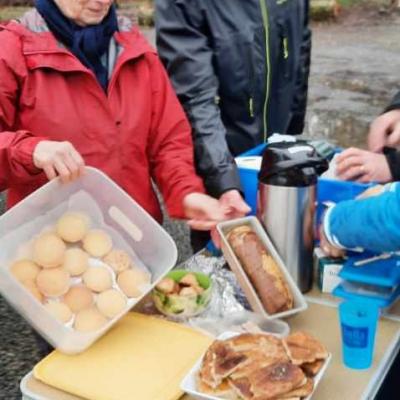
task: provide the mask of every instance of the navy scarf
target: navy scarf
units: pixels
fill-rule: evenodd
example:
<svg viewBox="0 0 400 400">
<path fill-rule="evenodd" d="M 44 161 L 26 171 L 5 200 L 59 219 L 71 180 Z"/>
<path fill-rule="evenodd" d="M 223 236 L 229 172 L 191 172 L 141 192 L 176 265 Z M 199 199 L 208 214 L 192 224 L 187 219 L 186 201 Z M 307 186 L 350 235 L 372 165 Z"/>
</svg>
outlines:
<svg viewBox="0 0 400 400">
<path fill-rule="evenodd" d="M 93 71 L 104 91 L 107 91 L 108 79 L 108 68 L 102 64 L 101 58 L 108 50 L 110 41 L 113 35 L 118 29 L 118 25 L 116 13 L 114 5 L 110 8 L 109 14 L 99 24 L 82 27 L 78 25 L 71 20 L 64 16 L 53 0 L 36 0 L 35 4 L 38 11 L 44 19 L 50 30 L 58 40 L 60 40 L 85 66 Z"/>
</svg>

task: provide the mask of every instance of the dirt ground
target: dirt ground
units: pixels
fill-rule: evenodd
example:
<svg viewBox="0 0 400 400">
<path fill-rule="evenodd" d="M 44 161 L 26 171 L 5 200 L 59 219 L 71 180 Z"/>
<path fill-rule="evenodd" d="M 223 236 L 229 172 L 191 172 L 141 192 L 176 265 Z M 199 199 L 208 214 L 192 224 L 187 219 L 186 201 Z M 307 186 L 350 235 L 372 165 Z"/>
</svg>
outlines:
<svg viewBox="0 0 400 400">
<path fill-rule="evenodd" d="M 390 99 L 400 87 L 400 16 L 397 12 L 387 13 L 365 7 L 358 7 L 351 12 L 344 12 L 337 22 L 313 24 L 313 52 L 306 134 L 315 137 L 325 138 L 343 146 L 364 145 L 369 123 L 382 111 Z M 18 386 L 20 378 L 30 370 L 39 358 L 34 338 L 29 328 L 22 320 L 0 297 L 0 400 L 11 400 L 20 398 Z M 181 259 L 188 257 L 190 253 L 186 231 L 182 225 L 168 223 L 167 226 L 178 243 Z M 154 31 L 148 29 L 145 34 L 154 41 Z"/>
<path fill-rule="evenodd" d="M 315 137 L 323 137 L 345 147 L 353 145 L 364 146 L 369 123 L 382 112 L 384 108 L 396 92 L 400 90 L 400 32 L 400 15 L 397 11 L 387 12 L 380 12 L 376 9 L 358 7 L 351 12 L 345 11 L 336 23 L 314 24 L 313 29 L 313 47 L 306 134 Z"/>
</svg>

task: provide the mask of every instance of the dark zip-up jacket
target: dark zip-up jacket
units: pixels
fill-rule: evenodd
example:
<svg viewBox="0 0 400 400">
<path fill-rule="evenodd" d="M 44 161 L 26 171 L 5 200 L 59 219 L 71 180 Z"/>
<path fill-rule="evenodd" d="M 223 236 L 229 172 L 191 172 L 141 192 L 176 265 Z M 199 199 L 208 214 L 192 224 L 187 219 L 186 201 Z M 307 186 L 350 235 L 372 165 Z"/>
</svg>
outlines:
<svg viewBox="0 0 400 400">
<path fill-rule="evenodd" d="M 391 173 L 393 181 L 400 181 L 400 152 L 394 148 L 384 148 L 384 152 L 386 156 Z M 386 108 L 385 112 L 388 112 L 392 110 L 400 109 L 400 92 L 398 92 L 391 101 L 390 105 Z"/>
<path fill-rule="evenodd" d="M 217 197 L 229 189 L 241 189 L 233 157 L 265 141 L 267 136 L 275 132 L 293 134 L 300 134 L 303 130 L 306 107 L 311 45 L 311 33 L 308 27 L 308 0 L 156 0 L 156 22 L 158 51 L 169 73 L 175 89 L 192 125 L 195 145 L 195 152 L 198 171 L 203 178 L 209 193 Z"/>
</svg>

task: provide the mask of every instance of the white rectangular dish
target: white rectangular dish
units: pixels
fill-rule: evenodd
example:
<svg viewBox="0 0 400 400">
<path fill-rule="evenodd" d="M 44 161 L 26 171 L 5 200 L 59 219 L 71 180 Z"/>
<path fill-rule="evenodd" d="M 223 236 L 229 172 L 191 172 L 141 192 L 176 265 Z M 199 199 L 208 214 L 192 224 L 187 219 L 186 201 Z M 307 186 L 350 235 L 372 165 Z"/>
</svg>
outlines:
<svg viewBox="0 0 400 400">
<path fill-rule="evenodd" d="M 223 398 L 214 396 L 200 392 L 197 389 L 196 377 L 201 366 L 203 357 L 202 356 L 196 363 L 183 380 L 181 384 L 181 389 L 192 397 L 197 400 L 224 400 Z M 332 357 L 330 353 L 328 357 L 325 361 L 323 366 L 316 376 L 313 378 L 314 384 L 314 388 L 312 393 L 308 396 L 302 400 L 311 400 L 312 396 L 315 391 L 327 368 Z M 216 339 L 221 340 L 229 339 L 239 334 L 237 333 L 230 332 L 226 332 L 222 334 Z"/>
<path fill-rule="evenodd" d="M 153 218 L 126 193 L 103 173 L 93 168 L 87 167 L 85 173 L 80 179 L 68 184 L 63 184 L 57 179 L 46 184 L 0 217 L 0 292 L 5 298 L 52 346 L 65 353 L 77 353 L 83 351 L 103 334 L 150 291 L 175 264 L 177 257 L 177 249 L 173 240 Z M 27 245 L 33 236 L 46 229 L 67 211 L 76 211 L 84 213 L 90 217 L 93 227 L 104 229 L 112 238 L 115 247 L 126 251 L 138 267 L 145 268 L 152 274 L 151 282 L 141 292 L 141 297 L 129 299 L 125 309 L 100 329 L 89 333 L 82 333 L 60 323 L 46 311 L 42 304 L 33 297 L 10 273 L 9 266 L 15 259 L 24 257 Z"/>
<path fill-rule="evenodd" d="M 305 299 L 286 268 L 281 258 L 277 252 L 267 234 L 258 219 L 253 216 L 223 222 L 218 224 L 217 229 L 221 238 L 221 248 L 226 260 L 235 274 L 241 287 L 245 294 L 253 310 L 254 311 L 272 319 L 280 318 L 284 318 L 307 309 L 307 304 Z M 228 233 L 235 227 L 248 225 L 256 234 L 277 264 L 284 275 L 285 279 L 288 284 L 294 299 L 294 304 L 292 309 L 280 313 L 270 314 L 266 311 L 246 273 L 243 269 L 240 262 L 231 247 L 227 239 Z"/>
</svg>

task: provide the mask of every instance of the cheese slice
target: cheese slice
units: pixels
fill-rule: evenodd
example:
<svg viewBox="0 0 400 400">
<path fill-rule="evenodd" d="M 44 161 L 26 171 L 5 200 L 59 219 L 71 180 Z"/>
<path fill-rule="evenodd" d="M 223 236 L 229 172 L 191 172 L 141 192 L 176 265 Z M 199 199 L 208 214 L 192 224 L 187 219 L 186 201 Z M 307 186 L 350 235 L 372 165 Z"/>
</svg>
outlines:
<svg viewBox="0 0 400 400">
<path fill-rule="evenodd" d="M 77 355 L 67 355 L 55 351 L 37 364 L 34 369 L 35 378 L 51 386 L 77 396 L 92 400 L 177 400 L 182 394 L 180 387 L 180 382 L 214 339 L 183 325 L 171 322 L 158 318 L 135 313 L 128 313 L 116 326 L 86 351 Z"/>
</svg>

